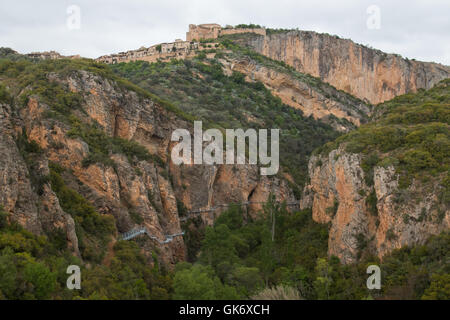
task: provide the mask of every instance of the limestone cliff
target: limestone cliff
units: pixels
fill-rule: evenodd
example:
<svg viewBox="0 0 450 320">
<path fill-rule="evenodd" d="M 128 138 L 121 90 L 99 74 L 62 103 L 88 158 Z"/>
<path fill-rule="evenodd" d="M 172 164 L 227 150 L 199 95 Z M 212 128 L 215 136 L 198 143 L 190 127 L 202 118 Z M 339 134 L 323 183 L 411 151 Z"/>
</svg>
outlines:
<svg viewBox="0 0 450 320">
<path fill-rule="evenodd" d="M 295 68 L 297 71 L 319 77 L 324 81 L 361 99 L 365 99 L 374 104 L 389 100 L 404 93 L 413 92 L 420 88 L 428 89 L 441 80 L 450 77 L 450 67 L 438 64 L 405 59 L 395 54 L 388 54 L 355 43 L 347 39 L 341 39 L 335 36 L 306 31 L 291 31 L 271 34 L 265 36 L 249 35 L 237 38 L 239 43 L 247 45 L 256 51 L 268 57 L 285 63 Z"/>
<path fill-rule="evenodd" d="M 417 244 L 423 244 L 430 235 L 437 234 L 450 228 L 450 209 L 440 209 L 438 195 L 442 188 L 437 183 L 430 189 L 416 182 L 405 191 L 400 190 L 398 183 L 398 176 L 392 166 L 387 168 L 379 167 L 374 167 L 374 186 L 369 188 L 364 181 L 364 172 L 361 166 L 361 156 L 357 154 L 351 154 L 340 148 L 331 152 L 326 156 L 312 156 L 309 167 L 311 178 L 310 183 L 305 189 L 301 205 L 303 208 L 312 207 L 314 220 L 321 223 L 330 223 L 329 248 L 329 254 L 337 256 L 345 263 L 357 262 L 363 250 L 367 250 L 381 258 L 394 249 Z M 368 195 L 374 191 L 376 196 L 376 208 L 375 212 L 370 207 Z M 400 203 L 398 194 L 402 194 L 413 201 Z M 444 210 L 444 216 L 440 216 L 440 210 Z"/>
<path fill-rule="evenodd" d="M 330 223 L 329 246 L 329 254 L 337 256 L 345 263 L 353 263 L 364 255 L 373 254 L 381 258 L 394 249 L 424 243 L 429 237 L 450 229 L 450 179 L 448 174 L 450 135 L 448 116 L 449 112 L 449 79 L 441 82 L 431 90 L 399 97 L 378 107 L 379 112 L 375 121 L 337 139 L 334 143 L 328 144 L 316 151 L 309 161 L 309 183 L 305 186 L 301 204 L 301 208 L 312 208 L 313 219 L 320 223 Z"/>
<path fill-rule="evenodd" d="M 112 80 L 87 71 L 76 71 L 69 74 L 49 73 L 47 81 L 57 84 L 82 97 L 81 110 L 72 111 L 82 124 L 97 124 L 106 135 L 134 141 L 145 147 L 149 153 L 163 160 L 157 161 L 132 159 L 120 153 L 113 153 L 108 156 L 114 165 L 107 165 L 95 161 L 87 164 L 83 162 L 93 150 L 82 138 L 73 134 L 73 125 L 59 116 L 51 116 L 53 106 L 44 102 L 38 95 L 31 95 L 24 107 L 8 104 L 0 104 L 0 149 L 3 155 L 0 160 L 0 203 L 13 219 L 33 233 L 41 234 L 50 229 L 61 228 L 65 230 L 68 245 L 75 254 L 79 255 L 77 235 L 72 217 L 61 209 L 58 199 L 46 179 L 36 185 L 31 176 L 48 177 L 49 161 L 67 169 L 64 179 L 69 186 L 88 200 L 101 214 L 114 216 L 118 233 L 127 231 L 138 225 L 144 225 L 154 235 L 164 241 L 165 235 L 182 232 L 179 217 L 179 201 L 188 209 L 204 208 L 225 203 L 266 199 L 271 192 L 277 195 L 279 200 L 294 200 L 287 183 L 277 178 L 260 177 L 257 166 L 176 166 L 168 159 L 173 145 L 170 140 L 173 129 L 184 128 L 192 131 L 192 123 L 169 111 L 159 103 L 120 86 Z M 169 264 L 185 259 L 185 246 L 182 237 L 176 237 L 173 242 L 163 245 L 150 241 L 144 246 L 148 254 L 156 247 L 163 261 Z M 18 140 L 23 131 L 28 141 L 35 143 L 43 150 L 31 168 L 26 162 L 25 157 L 18 149 Z M 207 217 L 203 217 L 208 224 L 213 221 Z"/>
<path fill-rule="evenodd" d="M 8 212 L 13 213 L 13 219 L 30 231 L 36 234 L 41 234 L 46 230 L 57 228 L 65 229 L 68 247 L 79 257 L 78 240 L 75 231 L 75 224 L 73 218 L 61 209 L 58 199 L 47 183 L 41 190 L 33 190 L 29 168 L 18 147 L 14 138 L 18 133 L 18 129 L 17 125 L 21 124 L 20 120 L 16 117 L 14 109 L 10 106 L 6 104 L 0 104 L 0 150 L 2 154 L 0 161 L 0 205 Z M 36 162 L 34 176 L 47 176 L 49 171 L 47 158 L 41 156 Z M 38 104 L 31 102 L 29 105 L 31 109 L 35 108 Z"/>
<path fill-rule="evenodd" d="M 296 109 L 301 109 L 305 116 L 310 116 L 329 124 L 339 131 L 345 132 L 355 128 L 366 122 L 371 111 L 370 105 L 343 92 L 313 77 L 293 71 L 286 67 L 281 66 L 268 59 L 262 63 L 255 60 L 247 56 L 234 53 L 225 56 L 221 61 L 227 74 L 234 72 L 239 72 L 246 75 L 246 81 L 258 81 L 264 84 L 271 92 L 275 96 L 280 98 L 282 102 Z"/>
</svg>

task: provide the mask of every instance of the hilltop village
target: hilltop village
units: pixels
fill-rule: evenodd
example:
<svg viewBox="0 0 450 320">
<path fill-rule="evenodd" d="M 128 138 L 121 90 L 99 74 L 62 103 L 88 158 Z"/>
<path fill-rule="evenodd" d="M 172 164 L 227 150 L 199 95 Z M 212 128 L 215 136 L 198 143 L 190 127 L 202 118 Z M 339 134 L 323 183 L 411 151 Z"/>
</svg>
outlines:
<svg viewBox="0 0 450 320">
<path fill-rule="evenodd" d="M 212 49 L 219 45 L 212 43 L 204 43 L 203 40 L 212 40 L 224 35 L 247 33 L 254 33 L 266 36 L 266 29 L 262 28 L 251 28 L 227 27 L 223 28 L 218 24 L 202 24 L 198 25 L 190 24 L 189 30 L 186 34 L 186 40 L 178 39 L 170 43 L 163 43 L 149 47 L 142 47 L 136 50 L 132 50 L 115 54 L 102 56 L 96 59 L 96 61 L 111 64 L 140 60 L 151 62 L 155 62 L 159 60 L 166 61 L 174 58 L 183 59 L 195 55 L 197 51 Z"/>
</svg>

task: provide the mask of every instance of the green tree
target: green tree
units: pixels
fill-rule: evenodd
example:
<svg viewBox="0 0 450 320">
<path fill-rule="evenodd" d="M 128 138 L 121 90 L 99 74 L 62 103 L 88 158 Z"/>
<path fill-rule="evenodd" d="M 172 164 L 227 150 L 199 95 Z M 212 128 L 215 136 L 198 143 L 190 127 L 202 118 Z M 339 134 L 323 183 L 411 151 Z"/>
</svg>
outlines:
<svg viewBox="0 0 450 320">
<path fill-rule="evenodd" d="M 8 225 L 8 220 L 7 218 L 8 216 L 6 212 L 5 213 L 3 209 L 0 205 L 0 230 L 6 228 Z"/>
<path fill-rule="evenodd" d="M 214 227 L 209 227 L 206 229 L 205 238 L 203 242 L 202 253 L 200 259 L 210 265 L 215 269 L 217 268 L 218 264 L 222 263 L 227 260 L 230 264 L 232 264 L 238 261 L 237 252 L 232 239 L 232 234 L 228 226 L 224 224 L 219 225 Z"/>
<path fill-rule="evenodd" d="M 329 264 L 327 258 L 317 258 L 316 271 L 317 276 L 315 282 L 314 280 L 314 285 L 319 299 L 324 299 L 328 300 L 330 297 L 330 286 L 332 282 L 331 273 L 333 268 Z"/>
<path fill-rule="evenodd" d="M 243 295 L 249 296 L 256 291 L 263 288 L 264 284 L 263 280 L 260 275 L 259 269 L 255 267 L 249 267 L 242 266 L 235 268 L 231 275 L 232 281 L 231 279 L 231 284 L 235 287 L 241 288 Z"/>
<path fill-rule="evenodd" d="M 29 261 L 26 265 L 24 269 L 24 279 L 31 284 L 31 291 L 35 298 L 40 300 L 44 299 L 48 299 L 51 295 L 56 286 L 56 274 L 52 273 L 44 264 L 37 262 L 33 262 Z"/>
<path fill-rule="evenodd" d="M 223 285 L 218 277 L 214 275 L 213 270 L 209 267 L 199 265 L 195 265 L 191 267 L 187 267 L 184 264 L 182 269 L 177 271 L 175 275 L 173 284 L 174 292 L 173 298 L 179 300 L 187 299 L 192 300 L 203 300 L 226 299 L 238 299 L 240 298 L 235 289 L 227 285 Z"/>
<path fill-rule="evenodd" d="M 430 286 L 426 289 L 424 294 L 422 297 L 423 300 L 450 300 L 450 274 L 433 274 L 432 279 Z"/>
<path fill-rule="evenodd" d="M 10 299 L 14 299 L 16 298 L 14 294 L 16 289 L 17 270 L 16 266 L 14 262 L 14 255 L 10 249 L 5 249 L 0 256 L 0 290 L 3 294 L 5 298 Z"/>
</svg>

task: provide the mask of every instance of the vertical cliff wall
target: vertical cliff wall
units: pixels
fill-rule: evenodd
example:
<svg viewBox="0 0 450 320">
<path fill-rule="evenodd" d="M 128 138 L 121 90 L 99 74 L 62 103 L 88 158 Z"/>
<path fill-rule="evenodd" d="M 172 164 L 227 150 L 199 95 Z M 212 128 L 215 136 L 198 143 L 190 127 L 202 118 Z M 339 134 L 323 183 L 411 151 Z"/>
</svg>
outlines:
<svg viewBox="0 0 450 320">
<path fill-rule="evenodd" d="M 312 208 L 314 219 L 321 223 L 330 223 L 329 246 L 329 254 L 337 256 L 345 263 L 355 262 L 364 254 L 375 254 L 381 258 L 392 250 L 406 246 L 422 244 L 431 236 L 446 231 L 450 228 L 450 181 L 448 168 L 450 164 L 450 79 L 442 81 L 430 90 L 398 97 L 377 107 L 377 113 L 373 122 L 364 125 L 317 150 L 309 162 L 309 182 L 305 188 L 301 206 L 305 208 Z"/>
<path fill-rule="evenodd" d="M 270 58 L 284 62 L 299 71 L 318 77 L 339 89 L 343 90 L 361 99 L 365 99 L 374 104 L 389 100 L 396 96 L 410 92 L 414 92 L 420 88 L 428 89 L 441 80 L 450 77 L 450 67 L 439 64 L 409 60 L 393 54 L 389 54 L 360 45 L 346 39 L 341 39 L 335 36 L 305 31 L 292 31 L 281 33 L 277 33 L 266 36 L 245 36 L 238 39 L 240 43 L 246 45 Z"/>
<path fill-rule="evenodd" d="M 35 234 L 44 234 L 56 229 L 64 230 L 68 246 L 76 255 L 80 256 L 79 241 L 73 218 L 63 210 L 48 180 L 50 162 L 65 169 L 63 177 L 66 184 L 86 199 L 101 215 L 114 217 L 117 230 L 120 234 L 138 226 L 145 226 L 153 235 L 162 240 L 169 234 L 181 233 L 182 229 L 179 216 L 180 202 L 189 210 L 207 208 L 226 203 L 250 201 L 263 201 L 273 192 L 279 200 L 295 201 L 287 182 L 274 177 L 259 176 L 259 167 L 254 165 L 176 166 L 169 159 L 174 144 L 170 141 L 172 132 L 179 127 L 193 131 L 193 123 L 169 111 L 158 103 L 121 87 L 113 81 L 87 71 L 74 71 L 69 76 L 49 72 L 46 81 L 82 98 L 81 109 L 73 111 L 71 116 L 56 115 L 53 111 L 55 107 L 52 103 L 45 103 L 39 95 L 31 95 L 22 107 L 0 103 L 0 149 L 4 155 L 0 160 L 0 204 L 12 219 Z M 85 135 L 95 134 L 98 139 L 115 138 L 138 143 L 146 149 L 153 158 L 143 159 L 128 156 L 118 150 L 109 152 L 103 160 L 85 161 L 96 152 L 87 140 Z M 143 245 L 146 253 L 150 254 L 157 247 L 161 261 L 169 265 L 185 259 L 185 245 L 182 237 L 177 237 L 169 244 L 159 244 L 150 240 Z M 31 167 L 17 145 L 22 132 L 28 143 L 36 144 L 41 151 L 37 153 Z M 208 217 L 204 217 L 208 224 L 214 221 Z M 97 127 L 102 133 L 95 131 L 92 127 Z"/>
<path fill-rule="evenodd" d="M 354 263 L 365 253 L 374 254 L 381 258 L 392 250 L 407 246 L 422 244 L 432 235 L 436 235 L 450 228 L 450 209 L 440 204 L 439 195 L 442 191 L 442 187 L 439 182 L 424 185 L 416 181 L 406 190 L 399 189 L 399 177 L 393 165 L 385 168 L 378 166 L 373 169 L 374 186 L 368 186 L 363 178 L 366 174 L 362 168 L 362 155 L 348 153 L 343 148 L 339 148 L 324 156 L 312 156 L 309 167 L 311 180 L 309 184 L 305 189 L 301 207 L 306 208 L 311 207 L 313 212 L 313 219 L 320 223 L 330 223 L 330 232 L 328 246 L 329 255 L 333 255 L 339 257 L 343 263 Z"/>
</svg>

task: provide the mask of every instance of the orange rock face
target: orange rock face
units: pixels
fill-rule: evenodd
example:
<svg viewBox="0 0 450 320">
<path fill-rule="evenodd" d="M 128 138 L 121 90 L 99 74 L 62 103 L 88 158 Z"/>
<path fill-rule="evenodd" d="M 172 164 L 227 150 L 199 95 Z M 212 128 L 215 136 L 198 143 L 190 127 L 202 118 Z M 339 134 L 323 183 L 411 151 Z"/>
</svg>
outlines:
<svg viewBox="0 0 450 320">
<path fill-rule="evenodd" d="M 42 192 L 38 194 L 29 178 L 30 172 L 16 145 L 16 137 L 24 129 L 29 140 L 37 143 L 43 151 L 38 163 L 39 167 L 32 170 L 49 176 L 49 160 L 69 170 L 64 177 L 66 183 L 90 202 L 101 214 L 114 216 L 118 233 L 129 231 L 136 226 L 145 227 L 162 242 L 168 235 L 182 232 L 177 202 L 182 202 L 187 209 L 208 208 L 219 204 L 267 199 L 271 192 L 277 195 L 279 200 L 293 201 L 294 197 L 286 182 L 274 177 L 261 177 L 257 166 L 244 165 L 190 166 L 176 166 L 169 160 L 173 144 L 170 140 L 172 132 L 179 127 L 193 131 L 193 124 L 182 119 L 149 99 L 138 97 L 136 93 L 119 88 L 115 83 L 85 71 L 80 71 L 75 75 L 61 78 L 51 73 L 48 80 L 60 83 L 83 96 L 82 112 L 77 111 L 80 121 L 87 123 L 97 122 L 107 136 L 136 141 L 147 149 L 149 153 L 162 159 L 162 164 L 158 161 L 130 159 L 122 154 L 109 154 L 115 166 L 109 166 L 99 163 L 82 166 L 83 161 L 90 153 L 89 145 L 81 139 L 68 134 L 70 127 L 62 121 L 47 118 L 44 113 L 51 108 L 33 96 L 19 114 L 13 111 L 9 105 L 0 104 L 0 148 L 5 156 L 0 158 L 0 203 L 16 222 L 38 235 L 58 227 L 66 232 L 67 244 L 74 254 L 79 256 L 78 241 L 72 217 L 61 209 L 58 199 L 48 183 L 44 183 Z M 171 242 L 165 245 L 149 239 L 143 244 L 143 251 L 149 255 L 156 247 L 160 253 L 159 257 L 168 267 L 187 257 L 183 237 L 177 237 Z M 213 218 L 204 217 L 204 223 L 213 223 Z"/>
<path fill-rule="evenodd" d="M 416 181 L 404 192 L 412 201 L 401 203 L 396 199 L 398 191 L 398 177 L 393 167 L 384 168 L 380 167 L 374 167 L 374 186 L 367 186 L 364 179 L 364 172 L 361 167 L 361 155 L 346 153 L 342 147 L 323 156 L 312 156 L 309 165 L 310 183 L 305 187 L 304 194 L 301 204 L 302 208 L 312 208 L 314 220 L 320 223 L 331 223 L 329 238 L 329 254 L 339 257 L 343 263 L 354 263 L 364 253 L 374 254 L 381 258 L 394 249 L 423 243 L 431 235 L 439 234 L 450 227 L 450 209 L 440 207 L 437 195 L 441 192 L 439 183 L 431 184 L 432 187 L 422 185 Z M 375 192 L 377 212 L 375 215 L 369 208 L 367 197 L 371 192 Z M 443 218 L 439 216 L 439 210 L 443 210 L 445 214 Z"/>
<path fill-rule="evenodd" d="M 429 89 L 441 80 L 450 77 L 450 67 L 434 63 L 430 63 L 404 59 L 398 55 L 388 54 L 357 44 L 349 40 L 328 35 L 305 31 L 290 31 L 292 32 L 273 34 L 265 37 L 261 36 L 247 37 L 241 40 L 242 43 L 249 46 L 258 52 L 275 60 L 282 61 L 300 71 L 320 78 L 324 81 L 361 99 L 365 99 L 374 104 L 389 100 L 399 95 L 416 91 L 420 88 Z"/>
<path fill-rule="evenodd" d="M 226 57 L 221 60 L 224 66 L 225 74 L 231 74 L 236 71 L 246 75 L 246 81 L 258 81 L 264 84 L 271 92 L 275 96 L 279 97 L 283 103 L 296 109 L 301 109 L 305 116 L 312 116 L 316 119 L 328 123 L 333 126 L 336 130 L 345 132 L 358 127 L 361 123 L 366 122 L 371 109 L 370 105 L 365 103 L 326 84 L 317 82 L 311 83 L 313 79 L 309 77 L 302 79 L 298 73 L 295 74 L 284 69 L 267 66 L 257 62 L 247 57 L 242 57 L 232 58 Z M 335 118 L 347 121 L 336 121 Z"/>
</svg>

